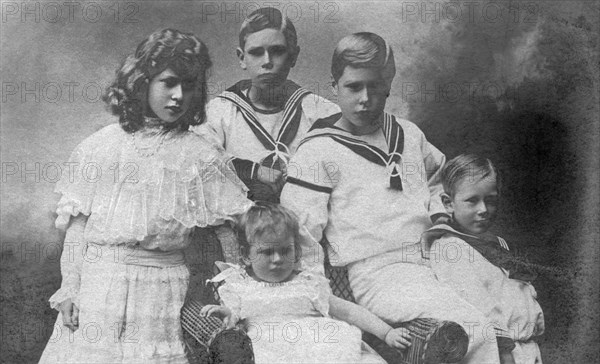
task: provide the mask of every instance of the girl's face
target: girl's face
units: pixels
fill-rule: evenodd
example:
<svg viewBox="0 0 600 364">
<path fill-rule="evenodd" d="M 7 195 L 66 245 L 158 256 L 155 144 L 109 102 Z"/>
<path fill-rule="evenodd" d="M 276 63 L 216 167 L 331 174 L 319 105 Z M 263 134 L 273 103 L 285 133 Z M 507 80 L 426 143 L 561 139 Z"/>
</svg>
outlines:
<svg viewBox="0 0 600 364">
<path fill-rule="evenodd" d="M 286 281 L 291 275 L 295 267 L 295 244 L 293 236 L 286 232 L 283 234 L 276 234 L 266 233 L 255 242 L 250 244 L 250 249 L 248 257 L 244 258 L 247 264 L 251 266 L 254 278 L 260 281 L 270 282 L 274 283 Z"/>
<path fill-rule="evenodd" d="M 364 134 L 374 131 L 374 127 L 378 126 L 380 118 L 383 112 L 389 90 L 381 76 L 380 70 L 373 68 L 357 68 L 350 66 L 346 66 L 342 75 L 335 84 L 335 90 L 337 91 L 338 103 L 342 112 L 342 118 L 337 125 L 342 128 L 355 134 Z"/>
<path fill-rule="evenodd" d="M 196 87 L 196 79 L 181 79 L 172 69 L 168 68 L 157 75 L 150 81 L 148 95 L 148 103 L 152 112 L 165 123 L 173 123 L 186 113 L 190 106 Z"/>
<path fill-rule="evenodd" d="M 490 228 L 496 217 L 499 199 L 497 186 L 496 175 L 492 174 L 485 177 L 481 175 L 468 176 L 459 181 L 456 185 L 453 197 L 444 194 L 442 197 L 447 212 L 453 215 L 454 220 L 465 232 L 476 235 L 485 233 Z"/>
</svg>

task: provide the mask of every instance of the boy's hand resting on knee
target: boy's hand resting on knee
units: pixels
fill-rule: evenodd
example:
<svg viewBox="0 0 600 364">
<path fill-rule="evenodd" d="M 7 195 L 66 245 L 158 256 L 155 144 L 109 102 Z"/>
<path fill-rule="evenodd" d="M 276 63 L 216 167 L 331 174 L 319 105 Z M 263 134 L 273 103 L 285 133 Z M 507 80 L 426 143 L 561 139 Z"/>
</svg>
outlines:
<svg viewBox="0 0 600 364">
<path fill-rule="evenodd" d="M 237 315 L 236 315 L 228 308 L 224 306 L 216 305 L 206 305 L 201 309 L 201 313 L 204 317 L 211 316 L 216 316 L 220 318 L 223 322 L 223 324 L 226 329 L 230 329 L 234 328 L 237 323 L 238 319 Z"/>
<path fill-rule="evenodd" d="M 73 303 L 71 299 L 68 299 L 60 303 L 59 307 L 60 313 L 61 311 L 64 326 L 66 326 L 72 331 L 77 331 L 79 324 L 78 320 L 79 314 L 79 310 L 77 306 Z"/>
<path fill-rule="evenodd" d="M 411 337 L 409 331 L 405 328 L 397 328 L 389 330 L 385 336 L 385 340 L 386 344 L 392 347 L 397 349 L 404 350 L 411 345 Z"/>
</svg>

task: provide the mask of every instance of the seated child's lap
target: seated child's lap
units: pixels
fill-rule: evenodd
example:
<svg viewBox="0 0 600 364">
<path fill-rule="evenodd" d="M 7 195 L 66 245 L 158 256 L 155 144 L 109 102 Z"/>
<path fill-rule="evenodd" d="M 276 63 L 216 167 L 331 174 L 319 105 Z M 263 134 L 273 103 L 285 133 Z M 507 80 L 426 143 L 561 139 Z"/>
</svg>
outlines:
<svg viewBox="0 0 600 364">
<path fill-rule="evenodd" d="M 408 321 L 421 317 L 428 317 L 453 321 L 463 325 L 467 322 L 488 322 L 472 305 L 462 299 L 449 287 L 437 281 L 431 270 L 426 266 L 408 263 L 394 263 L 375 270 L 363 271 L 349 270 L 349 277 L 352 290 L 358 303 L 389 323 L 395 323 Z"/>
</svg>

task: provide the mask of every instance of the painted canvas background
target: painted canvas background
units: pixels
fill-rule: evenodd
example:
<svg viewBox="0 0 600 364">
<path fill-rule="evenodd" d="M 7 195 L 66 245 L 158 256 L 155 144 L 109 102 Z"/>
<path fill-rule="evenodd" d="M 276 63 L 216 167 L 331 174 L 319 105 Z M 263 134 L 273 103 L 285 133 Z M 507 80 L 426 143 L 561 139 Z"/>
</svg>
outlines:
<svg viewBox="0 0 600 364">
<path fill-rule="evenodd" d="M 55 316 L 46 301 L 60 284 L 59 260 L 61 235 L 53 228 L 53 211 L 58 197 L 52 191 L 59 174 L 69 172 L 64 164 L 75 146 L 85 137 L 117 120 L 107 113 L 100 97 L 119 64 L 149 32 L 168 26 L 195 33 L 207 43 L 214 64 L 209 82 L 211 98 L 244 75 L 235 58 L 238 31 L 244 16 L 260 6 L 274 6 L 288 14 L 298 30 L 301 53 L 290 78 L 335 102 L 329 71 L 331 54 L 338 39 L 355 31 L 374 31 L 389 41 L 395 51 L 398 71 L 386 109 L 419 124 L 430 141 L 450 157 L 463 152 L 483 153 L 496 161 L 504 173 L 501 218 L 494 230 L 535 261 L 565 271 L 563 277 L 542 277 L 535 283 L 546 318 L 547 331 L 540 343 L 545 363 L 590 363 L 598 361 L 599 167 L 599 63 L 598 40 L 600 5 L 593 1 L 353 1 L 239 2 L 151 1 L 2 2 L 0 30 L 2 90 L 0 134 L 2 171 L 0 211 L 1 271 L 1 361 L 9 363 L 35 362 L 51 334 Z M 210 273 L 217 250 L 209 236 L 204 246 L 190 247 L 197 294 L 202 295 L 200 282 Z"/>
</svg>

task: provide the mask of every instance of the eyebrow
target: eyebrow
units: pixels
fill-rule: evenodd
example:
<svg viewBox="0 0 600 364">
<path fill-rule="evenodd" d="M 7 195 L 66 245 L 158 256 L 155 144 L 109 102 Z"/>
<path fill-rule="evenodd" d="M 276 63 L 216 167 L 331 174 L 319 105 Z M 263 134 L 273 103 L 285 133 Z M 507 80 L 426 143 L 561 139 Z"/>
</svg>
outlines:
<svg viewBox="0 0 600 364">
<path fill-rule="evenodd" d="M 249 47 L 247 50 L 247 52 L 254 50 L 261 49 L 267 49 L 278 48 L 282 48 L 287 50 L 287 46 L 284 44 L 272 44 L 274 45 L 262 46 L 257 46 Z"/>
</svg>

